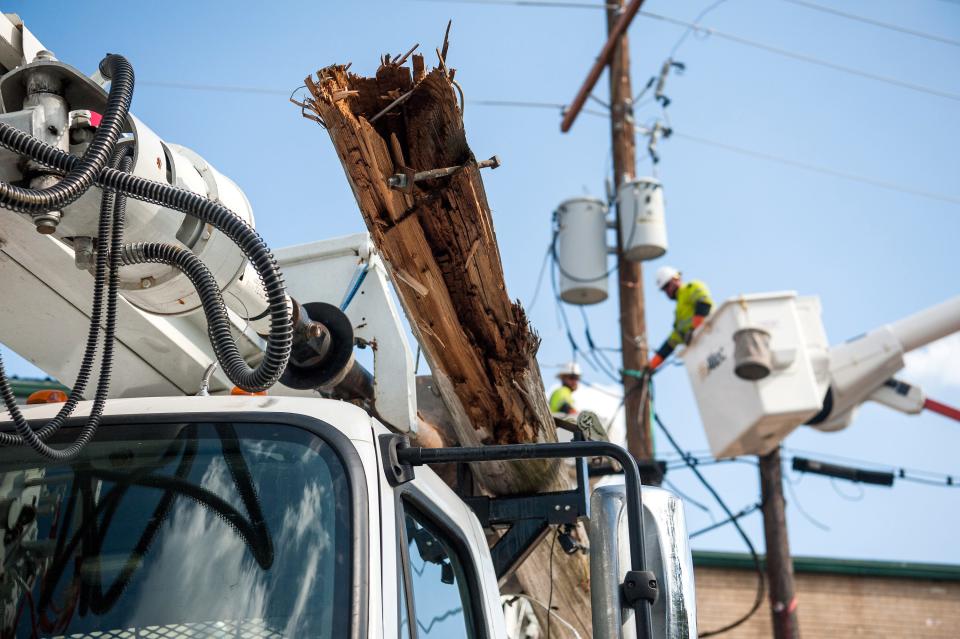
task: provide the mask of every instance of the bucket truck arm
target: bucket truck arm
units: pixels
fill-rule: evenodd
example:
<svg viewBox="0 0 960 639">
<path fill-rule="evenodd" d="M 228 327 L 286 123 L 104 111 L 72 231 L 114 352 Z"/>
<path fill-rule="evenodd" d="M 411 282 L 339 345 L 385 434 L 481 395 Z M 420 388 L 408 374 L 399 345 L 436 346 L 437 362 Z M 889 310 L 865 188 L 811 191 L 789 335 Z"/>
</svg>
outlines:
<svg viewBox="0 0 960 639">
<path fill-rule="evenodd" d="M 920 388 L 893 379 L 893 375 L 904 368 L 904 354 L 960 331 L 960 295 L 834 347 L 830 351 L 830 385 L 825 397 L 822 410 L 806 423 L 823 431 L 840 430 L 850 424 L 859 405 L 868 400 L 872 400 L 909 414 L 919 413 L 926 408 L 943 413 L 932 406 L 943 406 L 926 398 Z"/>
<path fill-rule="evenodd" d="M 389 295 L 385 271 L 364 234 L 284 251 L 295 284 L 287 290 L 305 305 L 286 297 L 294 325 L 290 363 L 272 394 L 311 395 L 321 391 L 347 398 L 362 397 L 387 423 L 403 433 L 414 428 L 416 414 L 412 357 L 399 317 Z M 31 214 L 0 207 L 0 293 L 7 302 L 0 309 L 0 340 L 49 374 L 71 387 L 78 375 L 90 320 L 92 257 L 106 245 L 98 233 L 101 187 L 93 186 L 58 209 Z M 202 388 L 224 393 L 234 385 L 220 367 L 206 383 L 214 355 L 200 293 L 185 274 L 165 264 L 141 262 L 121 267 L 113 364 L 119 370 L 110 387 L 109 397 L 165 396 L 197 393 Z M 14 17 L 0 16 L 0 121 L 72 156 L 83 156 L 97 134 L 90 110 L 102 112 L 108 98 L 101 85 L 53 57 Z M 254 366 L 263 360 L 273 322 L 262 279 L 238 243 L 222 229 L 176 206 L 137 196 L 126 198 L 124 243 L 160 243 L 187 249 L 203 262 L 222 294 L 222 303 L 241 359 Z M 247 233 L 253 225 L 252 208 L 240 188 L 190 149 L 164 141 L 130 113 L 124 123 L 126 135 L 115 144 L 131 156 L 131 175 L 205 198 L 247 223 Z M 60 177 L 16 153 L 0 150 L 0 181 L 45 188 Z M 384 383 L 376 381 L 353 361 L 354 339 L 373 350 L 375 367 Z M 316 311 L 329 314 L 330 326 L 311 315 Z M 308 373 L 294 379 L 291 370 Z M 353 302 L 343 298 L 346 288 Z M 333 324 L 343 329 L 334 335 Z"/>
</svg>

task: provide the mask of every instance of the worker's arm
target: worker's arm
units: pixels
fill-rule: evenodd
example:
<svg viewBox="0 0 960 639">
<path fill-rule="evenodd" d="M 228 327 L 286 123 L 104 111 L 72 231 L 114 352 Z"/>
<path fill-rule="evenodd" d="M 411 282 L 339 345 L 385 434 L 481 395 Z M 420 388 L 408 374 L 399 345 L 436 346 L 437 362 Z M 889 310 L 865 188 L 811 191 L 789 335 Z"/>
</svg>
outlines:
<svg viewBox="0 0 960 639">
<path fill-rule="evenodd" d="M 706 285 L 698 281 L 694 281 L 690 284 L 693 294 L 692 298 L 694 305 L 694 314 L 692 320 L 692 326 L 694 330 L 701 326 L 710 312 L 713 304 L 712 299 Z M 692 337 L 692 332 L 689 337 Z"/>
<path fill-rule="evenodd" d="M 650 360 L 648 366 L 650 371 L 656 370 L 669 356 L 678 345 L 683 343 L 683 339 L 675 329 L 668 338 L 658 349 L 655 354 Z"/>
</svg>

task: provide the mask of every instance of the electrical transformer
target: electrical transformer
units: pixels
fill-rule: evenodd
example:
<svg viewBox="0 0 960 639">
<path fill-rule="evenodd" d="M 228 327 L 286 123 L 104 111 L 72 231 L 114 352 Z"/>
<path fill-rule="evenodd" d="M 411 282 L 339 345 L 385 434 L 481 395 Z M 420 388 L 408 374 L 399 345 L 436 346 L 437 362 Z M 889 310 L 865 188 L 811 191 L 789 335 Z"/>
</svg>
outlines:
<svg viewBox="0 0 960 639">
<path fill-rule="evenodd" d="M 607 224 L 607 207 L 603 201 L 593 198 L 574 198 L 562 202 L 555 213 L 557 226 L 554 248 L 559 277 L 560 298 L 566 303 L 578 305 L 586 305 L 600 303 L 608 298 L 608 277 L 606 232 Z"/>
<path fill-rule="evenodd" d="M 663 255 L 667 249 L 667 236 L 665 223 L 663 189 L 662 184 L 654 178 L 644 177 L 623 183 L 618 190 L 618 201 L 620 224 L 619 230 L 624 257 L 631 261 L 642 261 L 655 259 Z"/>
</svg>

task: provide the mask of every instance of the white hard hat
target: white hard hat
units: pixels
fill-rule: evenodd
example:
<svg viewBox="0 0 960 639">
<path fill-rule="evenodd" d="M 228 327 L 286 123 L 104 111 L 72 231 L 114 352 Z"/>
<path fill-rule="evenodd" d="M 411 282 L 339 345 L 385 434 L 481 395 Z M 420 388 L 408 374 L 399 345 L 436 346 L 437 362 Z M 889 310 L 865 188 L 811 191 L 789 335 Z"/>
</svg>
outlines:
<svg viewBox="0 0 960 639">
<path fill-rule="evenodd" d="M 560 370 L 557 375 L 557 377 L 570 376 L 581 376 L 581 368 L 577 362 L 571 361 L 562 366 Z"/>
<path fill-rule="evenodd" d="M 680 272 L 672 266 L 661 266 L 656 272 L 656 284 L 658 289 L 662 289 L 673 279 L 680 276 Z"/>
</svg>

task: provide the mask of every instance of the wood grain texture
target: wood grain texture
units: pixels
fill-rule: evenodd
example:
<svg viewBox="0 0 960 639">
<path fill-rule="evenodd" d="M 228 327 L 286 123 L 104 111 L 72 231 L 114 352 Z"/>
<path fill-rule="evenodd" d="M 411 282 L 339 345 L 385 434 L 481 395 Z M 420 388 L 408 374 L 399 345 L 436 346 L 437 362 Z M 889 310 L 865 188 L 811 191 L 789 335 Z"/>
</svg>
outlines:
<svg viewBox="0 0 960 639">
<path fill-rule="evenodd" d="M 388 266 L 401 301 L 453 419 L 457 441 L 464 445 L 557 441 L 535 356 L 540 343 L 519 304 L 511 300 L 506 290 L 497 240 L 479 169 L 467 143 L 456 95 L 448 76 L 440 69 L 426 71 L 415 86 L 409 68 L 386 64 L 371 78 L 358 77 L 338 65 L 321 70 L 316 81 L 307 82 L 313 96 L 311 108 L 325 123 L 374 243 Z M 485 469 L 490 489 L 497 494 L 541 490 L 559 480 L 555 462 L 524 463 L 522 467 L 504 462 Z M 408 168 L 416 171 L 455 166 L 463 167 L 447 177 L 417 182 L 410 193 L 389 189 L 387 178 Z M 412 90 L 410 97 L 371 123 L 369 119 Z"/>
</svg>

